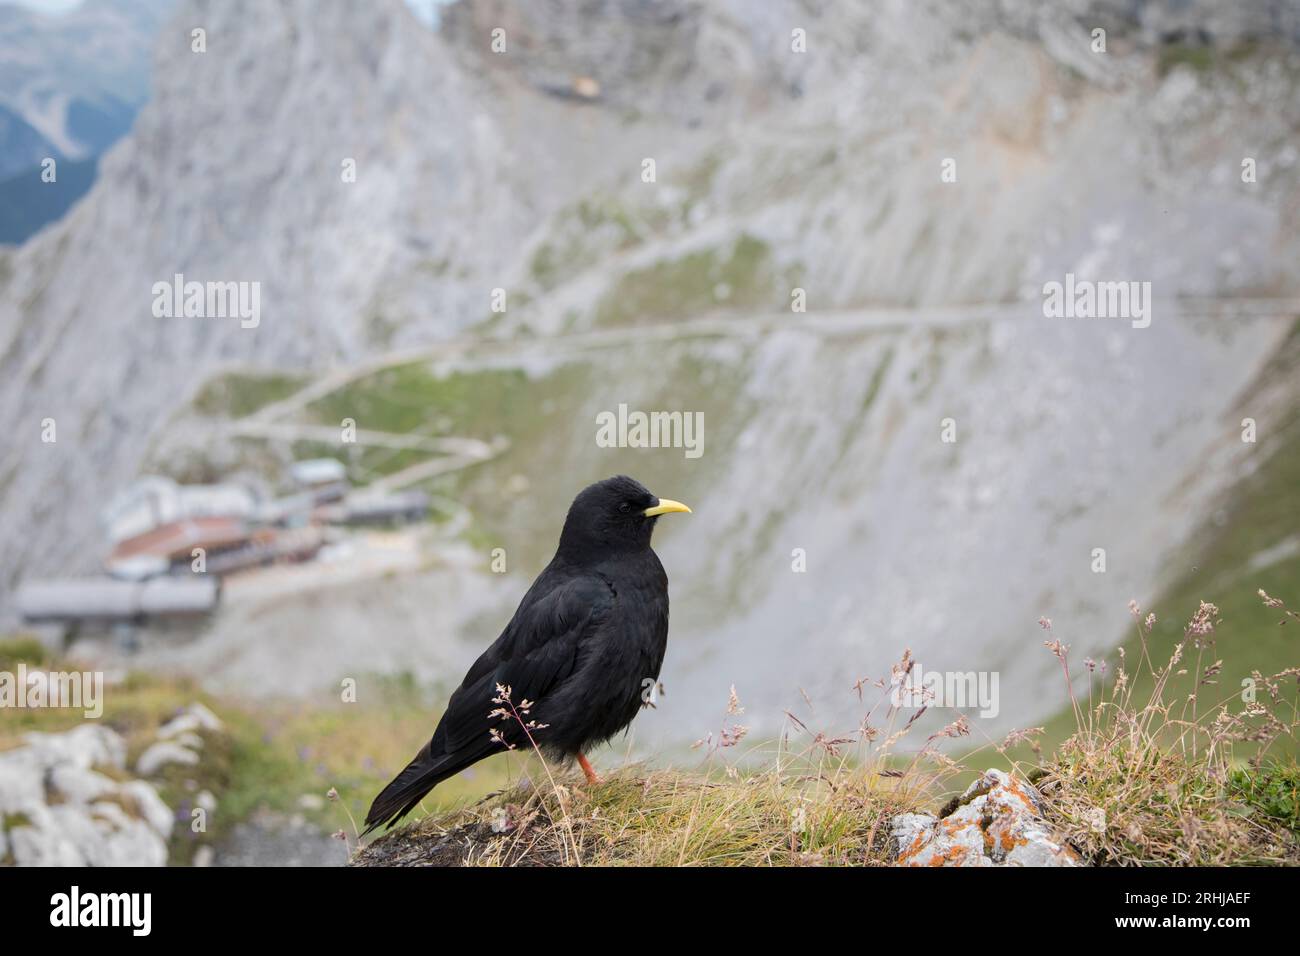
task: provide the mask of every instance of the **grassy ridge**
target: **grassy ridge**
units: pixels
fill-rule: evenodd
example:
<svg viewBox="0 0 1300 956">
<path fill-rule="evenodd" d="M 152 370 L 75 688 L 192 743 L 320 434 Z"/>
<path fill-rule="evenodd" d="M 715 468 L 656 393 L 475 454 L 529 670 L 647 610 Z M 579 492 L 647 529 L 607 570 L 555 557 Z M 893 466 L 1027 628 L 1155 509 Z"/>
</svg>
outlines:
<svg viewBox="0 0 1300 956">
<path fill-rule="evenodd" d="M 447 814 L 431 814 L 376 840 L 353 857 L 354 866 L 427 865 L 889 865 L 895 857 L 889 820 L 899 812 L 918 811 L 944 816 L 957 802 L 949 799 L 969 774 L 999 759 L 1038 788 L 1046 821 L 1083 860 L 1092 865 L 1149 866 L 1300 865 L 1300 769 L 1278 764 L 1233 769 L 1233 748 L 1266 732 L 1294 733 L 1298 725 L 1295 682 L 1264 695 L 1261 704 L 1188 717 L 1185 698 L 1175 683 L 1182 661 L 1151 667 L 1154 685 L 1144 700 L 1117 671 L 1090 708 L 1074 707 L 1076 731 L 1050 754 L 1036 747 L 1030 760 L 1016 760 L 1011 753 L 1034 735 L 1013 734 L 954 761 L 940 751 L 936 742 L 970 734 L 964 717 L 926 738 L 910 756 L 896 749 L 916 728 L 916 714 L 908 717 L 881 701 L 867 710 L 857 732 L 832 740 L 799 726 L 759 771 L 743 771 L 720 757 L 746 736 L 735 723 L 713 738 L 706 773 L 626 767 L 594 786 L 541 761 L 523 784 Z M 1202 606 L 1182 649 L 1187 653 L 1214 633 L 1212 609 Z M 1069 667 L 1068 649 L 1051 642 L 1065 670 Z M 907 657 L 893 670 L 896 677 L 910 672 Z M 729 715 L 743 714 L 734 698 Z"/>
<path fill-rule="evenodd" d="M 888 818 L 910 804 L 903 789 L 883 786 L 868 774 L 839 774 L 830 785 L 812 772 L 795 778 L 772 772 L 729 777 L 724 773 L 705 775 L 630 767 L 613 774 L 597 787 L 586 787 L 567 778 L 553 787 L 526 785 L 446 815 L 433 815 L 373 844 L 360 856 L 367 865 L 459 864 L 512 865 L 763 866 L 772 865 L 887 865 L 891 859 Z"/>
</svg>

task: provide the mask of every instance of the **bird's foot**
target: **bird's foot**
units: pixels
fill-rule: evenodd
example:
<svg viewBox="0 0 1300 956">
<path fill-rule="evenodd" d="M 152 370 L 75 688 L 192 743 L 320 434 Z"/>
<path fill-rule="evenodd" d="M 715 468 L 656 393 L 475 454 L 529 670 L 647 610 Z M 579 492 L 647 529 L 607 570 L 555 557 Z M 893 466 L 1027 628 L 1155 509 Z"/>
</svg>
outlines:
<svg viewBox="0 0 1300 956">
<path fill-rule="evenodd" d="M 603 782 L 584 755 L 580 753 L 577 756 L 578 762 L 582 769 L 589 785 L 598 785 Z"/>
</svg>

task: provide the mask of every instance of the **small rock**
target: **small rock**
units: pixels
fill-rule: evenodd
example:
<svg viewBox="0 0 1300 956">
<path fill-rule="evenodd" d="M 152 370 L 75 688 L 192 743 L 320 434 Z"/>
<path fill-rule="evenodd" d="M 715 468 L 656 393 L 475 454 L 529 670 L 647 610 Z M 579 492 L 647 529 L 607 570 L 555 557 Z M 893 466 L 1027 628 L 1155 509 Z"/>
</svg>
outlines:
<svg viewBox="0 0 1300 956">
<path fill-rule="evenodd" d="M 211 731 L 218 731 L 223 729 L 223 723 L 211 710 L 201 703 L 195 702 L 188 707 L 188 712 L 198 719 L 202 728 Z"/>
<path fill-rule="evenodd" d="M 202 730 L 214 731 L 221 730 L 223 725 L 219 718 L 209 709 L 201 703 L 195 702 L 187 707 L 183 712 L 159 729 L 158 734 L 159 739 L 166 739 L 184 733 L 192 733 Z"/>
<path fill-rule="evenodd" d="M 171 810 L 158 794 L 154 787 L 145 781 L 136 780 L 121 785 L 120 791 L 134 801 L 142 817 L 154 831 L 164 838 L 170 837 L 174 821 L 174 817 Z"/>
<path fill-rule="evenodd" d="M 71 843 L 78 857 L 88 866 L 165 866 L 167 855 L 167 845 L 145 822 L 131 817 L 114 804 L 102 804 L 95 814 L 88 814 L 85 807 L 62 805 L 50 808 L 54 819 L 53 829 L 62 838 Z M 116 808 L 116 813 L 106 808 Z"/>
<path fill-rule="evenodd" d="M 40 866 L 44 867 L 59 866 L 85 866 L 86 862 L 72 841 L 51 826 L 47 827 L 24 826 L 11 829 L 8 834 L 15 863 L 20 866 Z"/>
<path fill-rule="evenodd" d="M 891 831 L 898 847 L 898 865 L 913 866 L 1076 866 L 1083 865 L 1077 853 L 1052 832 L 1040 815 L 1042 798 L 1033 787 L 1000 770 L 989 770 L 966 790 L 951 813 L 941 819 L 928 814 L 901 814 L 892 820 Z"/>
<path fill-rule="evenodd" d="M 99 819 L 112 824 L 116 827 L 124 827 L 130 824 L 134 818 L 130 817 L 119 803 L 107 801 L 101 801 L 90 804 L 89 811 L 92 819 Z"/>
<path fill-rule="evenodd" d="M 29 813 L 34 807 L 43 806 L 45 798 L 43 781 L 45 769 L 43 765 L 29 749 L 21 749 L 0 754 L 0 813 L 9 814 Z"/>
<path fill-rule="evenodd" d="M 161 740 L 149 746 L 139 758 L 136 765 L 136 772 L 143 777 L 154 777 L 161 768 L 169 764 L 197 765 L 199 761 L 199 755 L 194 751 L 171 741 Z"/>
<path fill-rule="evenodd" d="M 71 764 L 64 764 L 52 768 L 47 775 L 52 787 L 69 800 L 78 803 L 89 803 L 106 793 L 111 793 L 117 791 L 117 783 L 100 773 Z"/>
<path fill-rule="evenodd" d="M 189 732 L 183 732 L 169 739 L 169 742 L 174 743 L 195 751 L 202 751 L 204 744 L 203 740 L 197 733 Z"/>
<path fill-rule="evenodd" d="M 95 724 L 84 724 L 68 732 L 55 734 L 50 733 L 32 732 L 25 735 L 24 740 L 35 759 L 46 767 L 67 763 L 87 769 L 96 766 L 124 768 L 126 760 L 126 744 L 122 737 L 108 727 Z"/>
<path fill-rule="evenodd" d="M 172 719 L 159 728 L 157 735 L 158 739 L 166 739 L 183 734 L 193 733 L 201 728 L 197 717 L 189 713 L 185 712 Z"/>
</svg>

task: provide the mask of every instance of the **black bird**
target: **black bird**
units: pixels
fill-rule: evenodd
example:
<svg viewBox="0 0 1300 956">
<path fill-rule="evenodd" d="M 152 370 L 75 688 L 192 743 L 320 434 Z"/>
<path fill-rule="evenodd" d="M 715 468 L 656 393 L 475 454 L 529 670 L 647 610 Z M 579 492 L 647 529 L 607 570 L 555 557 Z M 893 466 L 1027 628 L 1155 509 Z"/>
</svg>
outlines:
<svg viewBox="0 0 1300 956">
<path fill-rule="evenodd" d="M 366 832 L 401 819 L 437 784 L 506 746 L 530 746 L 529 735 L 552 760 L 576 757 L 590 783 L 600 782 L 583 752 L 622 731 L 642 708 L 645 693 L 656 684 L 666 648 L 669 610 L 667 575 L 649 543 L 659 515 L 691 510 L 681 502 L 657 498 L 632 477 L 618 476 L 590 485 L 578 494 L 568 512 L 555 556 L 530 587 L 504 631 L 473 665 L 452 698 L 431 739 L 404 770 L 376 797 L 366 817 Z M 509 704 L 500 704 L 498 686 L 510 689 Z M 529 714 L 513 715 L 527 701 Z"/>
</svg>

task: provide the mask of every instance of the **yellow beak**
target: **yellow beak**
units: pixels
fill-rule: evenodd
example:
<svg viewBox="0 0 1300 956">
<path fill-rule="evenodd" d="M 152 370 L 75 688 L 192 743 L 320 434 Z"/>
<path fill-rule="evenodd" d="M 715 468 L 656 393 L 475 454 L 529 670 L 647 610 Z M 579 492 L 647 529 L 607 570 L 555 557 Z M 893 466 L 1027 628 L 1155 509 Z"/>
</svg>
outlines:
<svg viewBox="0 0 1300 956">
<path fill-rule="evenodd" d="M 646 517 L 650 517 L 670 513 L 691 513 L 691 509 L 686 505 L 680 502 L 674 500 L 661 498 L 658 505 L 647 509 L 642 513 Z"/>
</svg>

